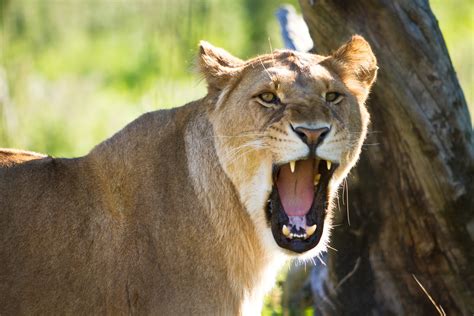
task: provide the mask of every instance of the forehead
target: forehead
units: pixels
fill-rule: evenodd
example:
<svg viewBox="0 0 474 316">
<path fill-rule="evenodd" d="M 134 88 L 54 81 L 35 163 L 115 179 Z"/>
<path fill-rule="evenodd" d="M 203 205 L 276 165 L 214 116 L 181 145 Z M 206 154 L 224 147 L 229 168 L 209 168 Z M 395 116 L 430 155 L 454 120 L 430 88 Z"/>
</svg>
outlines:
<svg viewBox="0 0 474 316">
<path fill-rule="evenodd" d="M 267 69 L 266 75 L 273 81 L 284 84 L 286 83 L 303 84 L 308 84 L 322 82 L 320 83 L 328 82 L 334 80 L 333 76 L 328 69 L 319 64 L 310 64 L 302 68 L 298 67 L 289 67 L 278 65 L 273 66 Z"/>
<path fill-rule="evenodd" d="M 318 55 L 302 53 L 298 53 L 290 51 L 278 51 L 270 55 L 265 55 L 251 61 L 252 70 L 257 72 L 259 81 L 266 85 L 278 86 L 284 89 L 298 88 L 303 90 L 310 89 L 326 89 L 333 84 L 336 79 L 332 73 L 325 67 L 319 63 L 326 58 Z"/>
</svg>

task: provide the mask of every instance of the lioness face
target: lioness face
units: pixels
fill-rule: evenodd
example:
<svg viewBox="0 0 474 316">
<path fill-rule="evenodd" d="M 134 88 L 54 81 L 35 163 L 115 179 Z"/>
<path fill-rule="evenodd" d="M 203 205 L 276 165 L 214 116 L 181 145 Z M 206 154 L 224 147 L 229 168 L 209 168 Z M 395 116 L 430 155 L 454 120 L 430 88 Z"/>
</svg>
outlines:
<svg viewBox="0 0 474 316">
<path fill-rule="evenodd" d="M 360 37 L 354 38 L 329 57 L 289 51 L 279 51 L 244 62 L 219 49 L 213 48 L 206 44 L 201 45 L 201 66 L 209 84 L 209 93 L 215 95 L 216 104 L 211 116 L 214 129 L 216 147 L 221 165 L 235 186 L 266 246 L 278 245 L 286 254 L 305 253 L 310 257 L 325 249 L 331 224 L 331 204 L 338 187 L 358 158 L 370 118 L 363 103 L 376 76 L 376 61 L 367 42 Z"/>
</svg>

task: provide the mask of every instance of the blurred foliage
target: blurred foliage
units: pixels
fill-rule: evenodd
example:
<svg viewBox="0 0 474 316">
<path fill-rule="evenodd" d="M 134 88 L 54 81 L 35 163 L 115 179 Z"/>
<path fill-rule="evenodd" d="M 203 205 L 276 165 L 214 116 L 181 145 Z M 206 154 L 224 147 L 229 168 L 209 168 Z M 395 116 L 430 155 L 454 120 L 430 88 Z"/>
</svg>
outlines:
<svg viewBox="0 0 474 316">
<path fill-rule="evenodd" d="M 50 154 L 56 156 L 76 156 L 85 154 L 94 146 L 143 112 L 180 105 L 203 96 L 206 86 L 192 68 L 199 40 L 204 39 L 243 58 L 270 51 L 270 47 L 277 48 L 282 46 L 279 27 L 275 18 L 275 10 L 283 2 L 297 6 L 297 1 L 271 0 L 259 1 L 248 0 L 0 0 L 0 147 L 16 147 Z M 474 4 L 473 0 L 431 0 L 431 6 L 437 17 L 472 113 L 474 102 L 473 54 Z M 283 272 L 275 289 L 266 299 L 264 315 L 282 315 L 281 298 Z"/>
<path fill-rule="evenodd" d="M 449 53 L 465 95 L 471 115 L 471 120 L 474 120 L 474 26 L 474 1 L 470 0 L 430 0 L 430 5 L 437 19 L 445 40 Z"/>
</svg>

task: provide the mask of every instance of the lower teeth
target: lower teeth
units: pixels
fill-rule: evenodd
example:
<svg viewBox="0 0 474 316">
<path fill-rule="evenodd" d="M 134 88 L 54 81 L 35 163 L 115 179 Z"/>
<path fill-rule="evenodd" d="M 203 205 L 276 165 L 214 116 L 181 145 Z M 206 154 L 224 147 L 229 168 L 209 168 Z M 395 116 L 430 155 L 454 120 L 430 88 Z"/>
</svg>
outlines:
<svg viewBox="0 0 474 316">
<path fill-rule="evenodd" d="M 307 235 L 305 234 L 296 234 L 290 233 L 289 238 L 291 239 L 296 238 L 303 239 L 307 239 Z"/>
<path fill-rule="evenodd" d="M 315 223 L 314 225 L 310 226 L 306 226 L 305 231 L 306 232 L 302 234 L 292 233 L 290 231 L 291 229 L 287 227 L 289 226 L 283 225 L 282 230 L 282 234 L 286 237 L 290 239 L 298 238 L 301 239 L 307 239 L 315 233 L 317 226 Z"/>
</svg>

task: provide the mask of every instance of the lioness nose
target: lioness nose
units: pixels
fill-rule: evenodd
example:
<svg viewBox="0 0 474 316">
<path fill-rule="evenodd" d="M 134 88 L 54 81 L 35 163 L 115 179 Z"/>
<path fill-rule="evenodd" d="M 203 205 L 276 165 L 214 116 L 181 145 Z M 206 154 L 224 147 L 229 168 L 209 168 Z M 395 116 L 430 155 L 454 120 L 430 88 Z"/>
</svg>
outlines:
<svg viewBox="0 0 474 316">
<path fill-rule="evenodd" d="M 306 128 L 302 127 L 292 128 L 295 132 L 300 138 L 306 144 L 311 147 L 319 145 L 329 133 L 330 129 L 329 127 L 325 127 L 314 129 Z"/>
</svg>

